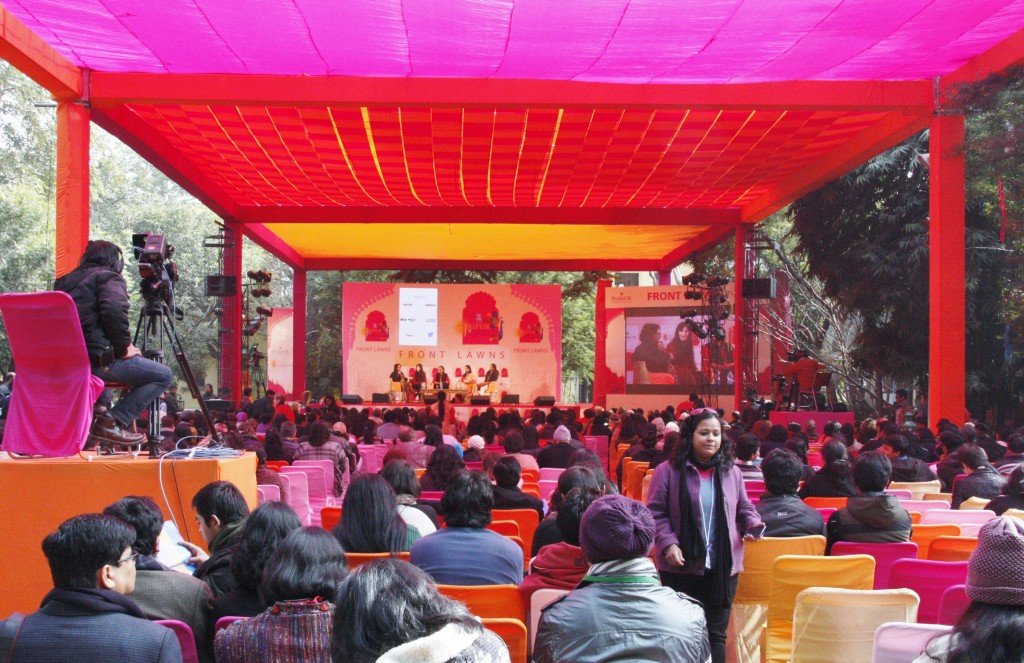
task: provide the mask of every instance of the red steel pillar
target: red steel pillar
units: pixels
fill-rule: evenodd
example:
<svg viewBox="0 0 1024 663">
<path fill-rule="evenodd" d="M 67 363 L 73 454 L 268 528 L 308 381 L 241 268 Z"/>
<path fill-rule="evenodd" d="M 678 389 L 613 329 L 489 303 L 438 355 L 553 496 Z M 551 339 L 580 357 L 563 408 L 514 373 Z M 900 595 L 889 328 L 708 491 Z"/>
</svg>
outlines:
<svg viewBox="0 0 1024 663">
<path fill-rule="evenodd" d="M 300 269 L 294 269 L 293 276 L 293 390 L 296 399 L 306 388 L 306 333 L 307 271 Z"/>
<path fill-rule="evenodd" d="M 611 281 L 607 279 L 599 279 L 597 283 L 595 309 L 595 357 L 593 393 L 593 404 L 607 407 L 606 398 L 607 394 L 606 373 L 606 342 L 607 330 L 606 307 L 606 294 L 611 285 Z"/>
<path fill-rule="evenodd" d="M 672 275 L 672 269 L 658 271 L 658 286 L 668 286 L 672 285 L 671 277 Z"/>
<path fill-rule="evenodd" d="M 744 370 L 746 337 L 745 328 L 746 306 L 742 294 L 742 283 L 746 273 L 745 269 L 746 263 L 745 246 L 748 230 L 747 226 L 737 226 L 735 233 L 734 262 L 734 287 L 733 310 L 734 319 L 733 330 L 734 396 L 735 400 L 733 410 L 739 410 L 744 396 Z"/>
<path fill-rule="evenodd" d="M 959 424 L 964 421 L 966 406 L 966 333 L 965 174 L 963 145 L 965 132 L 963 114 L 938 112 L 932 118 L 930 126 L 929 267 L 929 376 L 928 421 L 932 429 L 940 418 L 946 417 Z"/>
<path fill-rule="evenodd" d="M 241 397 L 242 327 L 242 260 L 243 236 L 240 225 L 236 222 L 225 221 L 225 247 L 223 253 L 223 275 L 235 277 L 236 285 L 235 295 L 223 299 L 224 304 L 219 333 L 220 346 L 219 387 L 230 389 L 230 399 L 237 403 Z"/>
<path fill-rule="evenodd" d="M 78 265 L 89 238 L 90 220 L 90 179 L 89 175 L 90 115 L 89 109 L 80 101 L 60 100 L 57 107 L 56 184 L 55 271 L 57 278 L 71 271 Z"/>
</svg>

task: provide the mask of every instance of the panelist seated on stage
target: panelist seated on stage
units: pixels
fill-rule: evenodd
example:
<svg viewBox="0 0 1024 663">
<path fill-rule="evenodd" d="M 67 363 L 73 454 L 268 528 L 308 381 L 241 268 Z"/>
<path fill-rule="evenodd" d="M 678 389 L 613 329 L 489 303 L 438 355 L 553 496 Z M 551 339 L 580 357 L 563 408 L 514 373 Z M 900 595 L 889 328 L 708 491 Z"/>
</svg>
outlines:
<svg viewBox="0 0 1024 663">
<path fill-rule="evenodd" d="M 492 363 L 484 376 L 483 383 L 480 387 L 479 390 L 481 394 L 491 393 L 494 387 L 491 385 L 496 385 L 499 379 L 500 375 L 495 363 Z"/>
<path fill-rule="evenodd" d="M 470 390 L 474 388 L 477 382 L 475 373 L 469 365 L 465 365 L 463 369 L 463 374 L 461 380 L 466 389 Z"/>
<path fill-rule="evenodd" d="M 438 366 L 436 370 L 437 371 L 433 381 L 433 389 L 449 389 L 451 386 L 451 381 L 443 366 Z"/>
</svg>

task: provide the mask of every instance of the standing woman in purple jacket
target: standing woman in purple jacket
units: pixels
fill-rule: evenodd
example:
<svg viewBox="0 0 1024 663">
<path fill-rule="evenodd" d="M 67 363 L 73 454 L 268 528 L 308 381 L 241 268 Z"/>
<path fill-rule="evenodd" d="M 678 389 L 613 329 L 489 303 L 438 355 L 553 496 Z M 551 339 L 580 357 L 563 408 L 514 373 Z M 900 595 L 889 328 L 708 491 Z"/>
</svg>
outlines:
<svg viewBox="0 0 1024 663">
<path fill-rule="evenodd" d="M 651 481 L 648 506 L 656 522 L 655 543 L 658 567 L 662 584 L 699 600 L 704 607 L 714 663 L 724 663 L 726 659 L 726 632 L 737 585 L 737 575 L 743 568 L 743 540 L 759 537 L 760 516 L 746 495 L 741 471 L 735 467 L 731 440 L 723 437 L 721 423 L 713 409 L 695 410 L 686 421 L 673 459 L 658 466 Z"/>
</svg>

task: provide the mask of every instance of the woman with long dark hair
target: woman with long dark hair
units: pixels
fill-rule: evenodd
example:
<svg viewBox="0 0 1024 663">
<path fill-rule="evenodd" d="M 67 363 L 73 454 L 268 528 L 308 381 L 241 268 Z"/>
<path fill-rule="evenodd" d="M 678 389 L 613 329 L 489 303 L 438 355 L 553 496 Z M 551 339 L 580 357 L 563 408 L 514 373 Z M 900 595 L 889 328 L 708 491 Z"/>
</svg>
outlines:
<svg viewBox="0 0 1024 663">
<path fill-rule="evenodd" d="M 465 468 L 465 464 L 455 449 L 449 445 L 443 444 L 432 452 L 427 462 L 425 474 L 420 478 L 420 485 L 422 490 L 431 491 L 444 491 L 457 473 Z"/>
<path fill-rule="evenodd" d="M 648 506 L 656 521 L 656 560 L 662 584 L 699 600 L 704 608 L 714 663 L 725 663 L 726 632 L 739 574 L 743 569 L 743 539 L 759 536 L 760 516 L 747 496 L 740 469 L 735 467 L 731 440 L 723 436 L 721 422 L 713 409 L 697 409 L 684 423 L 674 457 L 656 469 L 650 485 Z"/>
<path fill-rule="evenodd" d="M 413 527 L 409 527 L 398 513 L 396 495 L 387 481 L 378 474 L 364 474 L 356 477 L 345 494 L 342 506 L 343 519 L 332 531 L 346 552 L 367 553 L 395 553 L 408 551 L 412 544 L 421 534 Z"/>
<path fill-rule="evenodd" d="M 852 477 L 852 469 L 842 435 L 837 433 L 833 439 L 823 445 L 821 451 L 824 464 L 814 475 L 805 481 L 798 494 L 801 499 L 808 497 L 847 497 L 855 495 L 856 491 Z"/>
<path fill-rule="evenodd" d="M 698 384 L 696 377 L 697 370 L 693 352 L 694 345 L 692 341 L 690 327 L 686 321 L 682 321 L 677 326 L 671 340 L 666 348 L 671 358 L 676 377 L 676 384 L 691 387 Z"/>
<path fill-rule="evenodd" d="M 985 506 L 986 510 L 994 511 L 999 516 L 1009 509 L 1024 510 L 1024 465 L 1017 465 L 1010 473 L 1008 478 L 1001 491 L 1000 495 L 992 500 Z"/>
</svg>

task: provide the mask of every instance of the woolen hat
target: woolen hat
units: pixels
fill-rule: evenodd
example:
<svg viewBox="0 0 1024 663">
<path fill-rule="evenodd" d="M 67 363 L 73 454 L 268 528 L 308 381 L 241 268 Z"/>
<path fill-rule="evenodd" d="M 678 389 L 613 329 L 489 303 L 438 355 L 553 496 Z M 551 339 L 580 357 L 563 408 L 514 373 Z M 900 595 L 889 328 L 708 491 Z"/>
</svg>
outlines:
<svg viewBox="0 0 1024 663">
<path fill-rule="evenodd" d="M 596 500 L 588 507 L 580 522 L 580 545 L 587 560 L 593 564 L 611 560 L 637 558 L 647 556 L 654 541 L 655 523 L 651 513 L 642 503 L 619 495 L 607 495 Z"/>
<path fill-rule="evenodd" d="M 981 603 L 1024 606 L 1024 523 L 1014 517 L 996 517 L 983 525 L 979 533 L 978 547 L 970 555 L 966 588 L 968 597 Z"/>
<path fill-rule="evenodd" d="M 485 449 L 486 443 L 483 437 L 479 435 L 473 435 L 468 438 L 467 443 L 468 447 L 478 449 Z"/>
<path fill-rule="evenodd" d="M 553 433 L 553 440 L 557 442 L 567 442 L 571 439 L 571 435 L 568 429 L 563 425 L 559 425 Z"/>
</svg>

